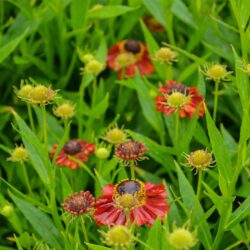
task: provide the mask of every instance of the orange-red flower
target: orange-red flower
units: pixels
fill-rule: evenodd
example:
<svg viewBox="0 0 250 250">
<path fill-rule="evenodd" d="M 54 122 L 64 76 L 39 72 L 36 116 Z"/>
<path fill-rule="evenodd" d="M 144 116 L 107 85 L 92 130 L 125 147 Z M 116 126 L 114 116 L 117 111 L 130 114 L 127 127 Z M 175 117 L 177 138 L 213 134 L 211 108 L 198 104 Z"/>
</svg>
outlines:
<svg viewBox="0 0 250 250">
<path fill-rule="evenodd" d="M 146 45 L 142 43 L 135 40 L 124 40 L 119 42 L 110 48 L 108 52 L 107 65 L 112 69 L 119 72 L 118 73 L 119 78 L 127 77 L 131 77 L 135 75 L 136 69 L 140 70 L 139 71 L 140 75 L 147 75 L 153 72 L 154 68 L 149 56 Z"/>
<path fill-rule="evenodd" d="M 142 143 L 135 141 L 129 141 L 121 143 L 116 147 L 115 151 L 115 155 L 116 157 L 121 159 L 126 165 L 129 165 L 130 161 L 133 161 L 136 165 L 137 161 L 139 161 L 144 159 L 146 158 L 142 156 L 147 150 Z"/>
<path fill-rule="evenodd" d="M 163 95 L 156 97 L 155 102 L 157 110 L 158 111 L 162 112 L 167 115 L 170 115 L 176 111 L 178 112 L 181 118 L 189 117 L 191 119 L 195 113 L 199 105 L 201 104 L 198 115 L 200 117 L 204 115 L 204 100 L 203 96 L 199 94 L 197 88 L 185 86 L 185 85 L 176 81 L 170 80 L 166 81 L 167 86 L 160 87 L 159 91 Z"/>
<path fill-rule="evenodd" d="M 166 201 L 167 197 L 167 193 L 163 184 L 154 184 L 147 182 L 143 183 L 136 179 L 128 179 L 122 181 L 115 185 L 110 184 L 105 187 L 102 191 L 104 195 L 100 196 L 98 200 L 95 205 L 96 209 L 94 213 L 94 217 L 98 225 L 105 225 L 126 224 L 127 220 L 126 215 L 127 213 L 130 223 L 136 222 L 135 223 L 140 226 L 145 224 L 149 226 L 153 224 L 157 217 L 159 217 L 163 220 L 168 212 L 169 208 Z"/>
<path fill-rule="evenodd" d="M 56 164 L 60 166 L 68 167 L 72 169 L 77 169 L 75 168 L 81 167 L 80 166 L 78 162 L 74 161 L 74 158 L 82 162 L 87 162 L 88 160 L 88 155 L 93 154 L 94 152 L 95 146 L 93 143 L 87 142 L 81 139 L 72 139 L 64 144 L 63 148 L 60 151 L 56 158 Z M 53 158 L 59 144 L 55 144 L 52 149 L 50 155 L 51 158 Z"/>
<path fill-rule="evenodd" d="M 164 29 L 163 25 L 160 24 L 157 19 L 151 16 L 144 16 L 143 19 L 144 22 L 147 27 L 150 31 L 159 33 L 164 32 Z"/>
<path fill-rule="evenodd" d="M 95 200 L 92 194 L 88 191 L 85 192 L 83 191 L 78 192 L 80 193 L 76 192 L 75 191 L 74 195 L 68 195 L 63 205 L 64 210 L 74 215 L 80 215 L 85 214 L 89 212 L 94 208 Z"/>
</svg>

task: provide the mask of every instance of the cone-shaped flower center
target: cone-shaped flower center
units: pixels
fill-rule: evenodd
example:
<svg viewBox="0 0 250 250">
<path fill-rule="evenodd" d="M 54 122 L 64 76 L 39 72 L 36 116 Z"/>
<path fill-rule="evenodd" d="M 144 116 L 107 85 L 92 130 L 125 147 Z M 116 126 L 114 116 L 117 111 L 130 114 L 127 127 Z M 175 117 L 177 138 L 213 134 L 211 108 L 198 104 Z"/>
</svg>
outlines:
<svg viewBox="0 0 250 250">
<path fill-rule="evenodd" d="M 135 63 L 135 58 L 133 54 L 129 52 L 127 52 L 119 54 L 116 58 L 116 67 L 117 69 L 124 68 L 130 65 Z"/>
<path fill-rule="evenodd" d="M 110 130 L 105 137 L 105 139 L 109 142 L 114 144 L 118 144 L 123 142 L 126 141 L 127 137 L 127 136 L 123 130 L 118 128 L 114 128 Z"/>
<path fill-rule="evenodd" d="M 218 64 L 216 64 L 212 66 L 207 70 L 207 76 L 212 79 L 217 80 L 225 78 L 227 74 L 227 70 L 226 70 L 225 66 Z"/>
<path fill-rule="evenodd" d="M 192 247 L 196 244 L 197 241 L 191 232 L 186 229 L 182 228 L 177 228 L 170 234 L 169 239 L 171 245 L 176 249 L 185 250 L 183 249 L 188 249 Z"/>
<path fill-rule="evenodd" d="M 192 152 L 189 157 L 189 161 L 190 165 L 194 166 L 195 167 L 204 167 L 209 166 L 212 162 L 212 158 L 211 154 L 207 152 L 204 150 L 199 150 Z"/>
<path fill-rule="evenodd" d="M 129 194 L 125 194 L 121 196 L 120 196 L 117 201 L 118 201 L 119 204 L 122 208 L 127 209 L 133 208 L 136 204 L 137 206 L 139 202 L 138 201 L 133 195 Z"/>
<path fill-rule="evenodd" d="M 64 147 L 64 151 L 66 154 L 73 155 L 78 153 L 82 151 L 83 150 L 83 146 L 79 141 L 75 140 L 71 140 L 69 141 L 66 143 L 65 143 Z"/>
<path fill-rule="evenodd" d="M 127 52 L 131 52 L 131 53 L 135 54 L 139 53 L 141 48 L 140 43 L 135 40 L 128 40 L 124 45 L 124 47 Z"/>
<path fill-rule="evenodd" d="M 167 99 L 168 105 L 174 108 L 178 108 L 182 107 L 186 104 L 187 100 L 187 96 L 184 94 L 180 92 L 173 92 L 173 93 L 167 96 Z"/>
</svg>

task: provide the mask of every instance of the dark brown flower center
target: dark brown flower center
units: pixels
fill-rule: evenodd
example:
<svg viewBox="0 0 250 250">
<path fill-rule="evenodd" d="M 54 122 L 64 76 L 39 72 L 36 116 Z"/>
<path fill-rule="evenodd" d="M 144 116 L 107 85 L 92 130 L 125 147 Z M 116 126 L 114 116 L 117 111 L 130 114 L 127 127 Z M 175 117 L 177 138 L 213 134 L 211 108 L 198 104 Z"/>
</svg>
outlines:
<svg viewBox="0 0 250 250">
<path fill-rule="evenodd" d="M 138 181 L 132 180 L 127 180 L 122 182 L 117 186 L 117 190 L 116 190 L 119 194 L 120 195 L 129 194 L 133 195 L 139 191 L 140 191 L 141 187 L 141 185 Z"/>
<path fill-rule="evenodd" d="M 127 52 L 131 52 L 131 53 L 135 54 L 139 53 L 141 48 L 140 43 L 135 40 L 129 40 L 125 43 L 124 47 Z"/>
<path fill-rule="evenodd" d="M 179 92 L 185 95 L 186 95 L 187 89 L 188 88 L 184 85 L 180 83 L 176 83 L 178 84 L 175 84 L 169 88 L 168 94 L 171 94 L 175 92 Z"/>
<path fill-rule="evenodd" d="M 139 143 L 135 142 L 124 142 L 126 143 L 121 143 L 119 146 L 119 148 L 122 154 L 125 155 L 137 154 L 141 153 L 141 145 Z"/>
<path fill-rule="evenodd" d="M 66 144 L 65 142 L 64 149 L 63 147 L 65 153 L 71 155 L 77 154 L 78 153 L 82 151 L 83 150 L 83 146 L 79 141 L 75 140 L 72 140 L 68 141 Z"/>
</svg>

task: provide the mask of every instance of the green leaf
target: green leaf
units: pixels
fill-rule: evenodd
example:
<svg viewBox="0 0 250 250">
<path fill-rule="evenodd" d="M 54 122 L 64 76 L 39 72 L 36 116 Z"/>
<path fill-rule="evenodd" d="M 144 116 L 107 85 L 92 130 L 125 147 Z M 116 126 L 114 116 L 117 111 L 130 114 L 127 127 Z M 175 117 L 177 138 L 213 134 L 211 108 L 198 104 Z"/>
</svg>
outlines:
<svg viewBox="0 0 250 250">
<path fill-rule="evenodd" d="M 5 44 L 1 47 L 0 48 L 0 63 L 1 63 L 13 52 L 20 42 L 24 39 L 27 34 L 29 30 L 27 27 L 26 29 L 22 34 L 15 38 L 11 40 L 7 43 Z"/>
<path fill-rule="evenodd" d="M 137 71 L 137 73 L 135 79 L 136 90 L 137 92 L 138 97 L 142 110 L 143 113 L 146 119 L 149 123 L 158 133 L 158 134 L 162 134 L 164 131 L 164 127 L 162 119 L 160 115 L 161 114 L 156 111 L 155 105 L 153 100 L 150 96 L 149 94 L 149 90 L 143 80 L 139 75 Z"/>
<path fill-rule="evenodd" d="M 20 134 L 22 138 L 23 143 L 29 154 L 29 157 L 31 161 L 34 168 L 40 177 L 43 182 L 46 183 L 48 182 L 48 173 L 46 167 L 46 163 L 44 162 L 49 162 L 49 160 L 46 161 L 46 157 L 48 160 L 48 156 L 46 155 L 46 151 L 44 147 L 41 143 L 40 141 L 27 125 L 23 119 L 16 113 L 14 113 L 14 116 L 20 130 Z"/>
<path fill-rule="evenodd" d="M 196 27 L 196 25 L 194 21 L 193 17 L 191 13 L 187 7 L 182 0 L 175 0 L 171 8 L 172 11 L 175 15 L 177 17 L 185 23 L 194 28 Z"/>
<path fill-rule="evenodd" d="M 249 216 L 250 212 L 250 195 L 248 195 L 247 199 L 242 203 L 239 206 L 232 214 L 226 227 L 227 229 L 231 229 L 239 223 L 246 217 Z"/>
<path fill-rule="evenodd" d="M 134 132 L 130 130 L 127 130 L 134 140 L 141 141 L 149 151 L 148 150 L 147 154 L 160 164 L 164 165 L 168 162 L 171 166 L 173 162 L 173 160 L 171 156 L 169 156 L 175 154 L 175 150 L 173 148 L 160 145 L 151 139 L 141 134 Z"/>
<path fill-rule="evenodd" d="M 159 51 L 159 47 L 157 43 L 151 33 L 146 26 L 143 21 L 140 21 L 141 26 L 143 31 L 146 42 L 151 58 L 154 58 L 155 53 L 158 49 Z M 166 74 L 166 69 L 164 64 L 162 64 L 155 60 L 152 61 L 155 67 L 155 69 L 161 78 L 165 80 Z"/>
<path fill-rule="evenodd" d="M 148 235 L 146 244 L 153 249 L 156 249 L 160 250 L 161 248 L 162 241 L 163 237 L 162 228 L 160 218 L 158 217 L 156 221 L 155 221 L 153 225 L 150 229 L 148 233 Z"/>
<path fill-rule="evenodd" d="M 205 249 L 211 249 L 212 241 L 212 239 L 209 227 L 204 215 L 204 212 L 199 202 L 196 209 L 197 210 L 193 212 L 191 216 L 193 217 L 194 223 L 198 228 L 199 237 Z M 193 210 L 194 208 L 195 203 L 197 202 L 195 193 L 193 189 L 180 167 L 176 164 L 178 177 L 180 193 L 185 205 L 189 210 Z"/>
<path fill-rule="evenodd" d="M 161 4 L 160 0 L 143 0 L 143 3 L 150 13 L 151 13 L 164 27 L 166 23 L 165 19 L 165 15 L 163 6 Z"/>
<path fill-rule="evenodd" d="M 88 13 L 88 17 L 91 18 L 101 19 L 106 18 L 111 18 L 125 14 L 125 13 L 133 11 L 137 9 L 137 8 L 128 7 L 128 6 L 117 5 L 114 5 L 110 6 L 104 6 L 99 9 L 89 11 Z"/>
<path fill-rule="evenodd" d="M 62 249 L 61 243 L 62 241 L 61 237 L 59 232 L 49 217 L 45 214 L 29 203 L 20 198 L 19 198 L 13 194 L 9 191 L 9 194 L 12 199 L 24 216 L 29 222 L 33 227 L 34 229 L 42 238 L 45 241 L 53 247 L 57 249 Z"/>
<path fill-rule="evenodd" d="M 228 151 L 221 135 L 219 131 L 216 127 L 214 122 L 211 117 L 208 111 L 206 109 L 206 117 L 208 132 L 212 147 L 216 162 L 216 164 L 219 170 L 220 175 L 219 176 L 219 182 L 222 194 L 228 194 L 228 185 L 230 182 L 232 178 L 233 170 L 231 160 Z"/>
<path fill-rule="evenodd" d="M 112 250 L 112 248 L 110 248 L 102 246 L 89 243 L 85 242 L 85 243 L 90 249 L 95 250 Z"/>
<path fill-rule="evenodd" d="M 247 109 L 249 102 L 249 94 L 250 90 L 249 83 L 249 78 L 246 72 L 243 71 L 244 66 L 242 62 L 234 48 L 233 46 L 232 48 L 234 56 L 235 64 L 235 72 L 236 76 L 234 84 L 235 84 L 238 90 L 242 107 L 243 109 Z"/>
<path fill-rule="evenodd" d="M 109 93 L 107 93 L 105 97 L 96 105 L 91 109 L 89 113 L 89 117 L 93 118 L 97 118 L 104 113 L 105 113 L 108 107 L 109 101 Z"/>
</svg>

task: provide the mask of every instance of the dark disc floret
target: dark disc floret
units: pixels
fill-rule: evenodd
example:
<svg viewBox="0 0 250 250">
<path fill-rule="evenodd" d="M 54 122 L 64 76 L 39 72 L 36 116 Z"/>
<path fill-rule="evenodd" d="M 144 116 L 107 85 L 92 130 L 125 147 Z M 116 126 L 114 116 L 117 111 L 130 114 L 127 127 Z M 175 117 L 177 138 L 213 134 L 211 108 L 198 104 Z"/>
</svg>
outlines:
<svg viewBox="0 0 250 250">
<path fill-rule="evenodd" d="M 124 49 L 128 52 L 133 53 L 131 54 L 136 54 L 140 52 L 141 48 L 140 43 L 135 40 L 128 40 L 124 45 Z"/>
<path fill-rule="evenodd" d="M 77 140 L 71 140 L 67 142 L 66 142 L 63 148 L 63 149 L 66 154 L 73 155 L 78 153 L 82 151 L 83 150 L 83 146 L 81 142 Z"/>
<path fill-rule="evenodd" d="M 126 180 L 124 181 L 123 181 L 117 185 L 116 189 L 119 195 L 127 194 L 131 194 L 133 195 L 138 192 L 141 188 L 141 186 L 139 182 L 135 180 Z"/>
<path fill-rule="evenodd" d="M 171 94 L 175 92 L 178 92 L 186 95 L 187 91 L 187 87 L 183 84 L 179 83 L 177 83 L 175 84 L 169 88 L 168 93 L 169 94 Z"/>
</svg>

